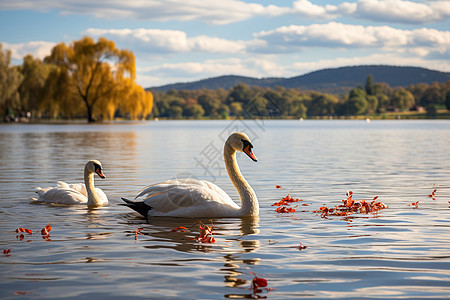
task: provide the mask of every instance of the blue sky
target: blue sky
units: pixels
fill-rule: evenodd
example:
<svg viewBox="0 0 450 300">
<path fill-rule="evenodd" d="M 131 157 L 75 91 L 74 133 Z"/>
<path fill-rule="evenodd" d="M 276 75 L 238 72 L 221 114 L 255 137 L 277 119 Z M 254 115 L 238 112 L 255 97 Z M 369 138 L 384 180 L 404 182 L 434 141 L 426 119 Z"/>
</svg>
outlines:
<svg viewBox="0 0 450 300">
<path fill-rule="evenodd" d="M 187 82 L 229 74 L 257 77 L 291 77 L 321 69 L 352 65 L 375 64 L 418 66 L 450 73 L 450 1 L 388 0 L 280 0 L 276 1 L 218 0 L 143 0 L 135 1 L 67 0 L 24 0 L 8 1 L 0 0 L 0 41 L 4 48 L 12 51 L 14 64 L 21 64 L 26 53 L 42 59 L 49 54 L 52 47 L 60 42 L 70 43 L 87 35 L 95 39 L 102 37 L 114 40 L 118 48 L 132 50 L 136 57 L 137 83 L 147 87 L 179 82 Z"/>
</svg>

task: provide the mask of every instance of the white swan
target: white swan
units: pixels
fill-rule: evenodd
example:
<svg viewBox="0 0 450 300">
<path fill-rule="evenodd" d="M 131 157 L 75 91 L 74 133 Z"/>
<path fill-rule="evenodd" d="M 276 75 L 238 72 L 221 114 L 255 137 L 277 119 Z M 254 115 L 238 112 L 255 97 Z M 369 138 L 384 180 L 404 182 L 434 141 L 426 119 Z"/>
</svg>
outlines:
<svg viewBox="0 0 450 300">
<path fill-rule="evenodd" d="M 40 198 L 37 199 L 33 198 L 36 202 L 43 203 L 66 204 L 66 205 L 81 204 L 86 204 L 90 208 L 102 206 L 108 203 L 108 199 L 105 193 L 100 189 L 94 187 L 94 173 L 98 174 L 101 178 L 105 178 L 101 163 L 95 159 L 87 162 L 84 169 L 84 183 L 68 184 L 62 181 L 58 181 L 56 187 L 52 187 L 44 188 L 36 187 L 36 192 Z"/>
<path fill-rule="evenodd" d="M 253 146 L 246 134 L 237 132 L 230 135 L 225 144 L 224 149 L 224 158 L 227 172 L 229 177 L 240 197 L 241 203 L 240 207 L 231 199 L 229 195 L 216 185 L 208 181 L 192 179 L 178 180 L 171 180 L 149 186 L 140 192 L 134 199 L 142 197 L 144 201 L 132 201 L 122 198 L 127 203 L 121 204 L 131 208 L 146 217 L 158 216 L 198 218 L 199 217 L 234 217 L 259 216 L 259 204 L 255 193 L 240 172 L 236 159 L 236 151 L 240 151 L 246 153 L 254 162 L 258 161 L 252 151 Z"/>
</svg>

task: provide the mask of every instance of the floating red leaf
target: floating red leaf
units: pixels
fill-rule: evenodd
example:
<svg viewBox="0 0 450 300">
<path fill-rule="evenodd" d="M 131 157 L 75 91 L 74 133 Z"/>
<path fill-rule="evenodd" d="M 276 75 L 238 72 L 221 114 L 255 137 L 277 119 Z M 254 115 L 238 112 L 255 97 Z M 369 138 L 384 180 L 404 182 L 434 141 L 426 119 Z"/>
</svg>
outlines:
<svg viewBox="0 0 450 300">
<path fill-rule="evenodd" d="M 139 234 L 143 234 L 139 232 L 142 231 L 143 228 L 139 228 L 134 231 L 135 235 L 135 240 L 137 240 L 137 235 Z"/>
<path fill-rule="evenodd" d="M 254 277 L 252 281 L 252 288 L 255 290 L 259 288 L 266 287 L 267 287 L 268 283 L 266 279 L 265 278 L 257 277 L 257 275 L 253 272 L 249 272 L 254 275 Z"/>
<path fill-rule="evenodd" d="M 282 206 L 283 207 L 278 207 L 275 211 L 278 213 L 292 213 L 296 211 L 295 208 L 288 207 Z"/>
<path fill-rule="evenodd" d="M 11 251 L 10 249 L 4 249 L 3 252 L 4 255 L 9 255 Z"/>
<path fill-rule="evenodd" d="M 18 227 L 15 231 L 16 233 L 25 232 L 29 234 L 32 234 L 32 230 L 24 228 L 19 227 L 19 229 Z"/>
<path fill-rule="evenodd" d="M 199 234 L 196 238 L 197 241 L 203 243 L 215 243 L 215 239 L 212 235 L 213 225 L 212 220 L 208 220 L 211 222 L 211 226 L 208 226 L 204 224 L 200 221 L 199 224 Z"/>
<path fill-rule="evenodd" d="M 419 201 L 415 201 L 417 202 L 414 202 L 407 206 L 414 206 L 412 207 L 416 209 L 417 207 L 418 209 L 418 205 Z"/>
<path fill-rule="evenodd" d="M 277 190 L 278 189 L 283 188 L 279 185 L 276 185 Z"/>
<path fill-rule="evenodd" d="M 45 236 L 49 236 L 50 235 L 49 233 L 52 229 L 53 228 L 49 225 L 51 224 L 47 224 L 41 231 L 41 235 Z"/>
<path fill-rule="evenodd" d="M 435 195 L 435 194 L 437 190 L 435 188 L 434 191 L 429 195 L 427 195 L 431 198 L 433 199 L 431 200 L 436 200 Z"/>
<path fill-rule="evenodd" d="M 300 241 L 300 245 L 298 247 L 299 251 L 300 251 L 307 248 L 307 246 L 303 245 Z"/>
<path fill-rule="evenodd" d="M 295 202 L 304 201 L 301 199 L 294 199 L 294 198 L 287 195 L 287 196 L 283 198 L 279 201 L 271 205 L 273 206 L 277 206 L 288 205 Z"/>
<path fill-rule="evenodd" d="M 170 230 L 172 232 L 179 232 L 177 231 L 181 232 L 185 232 L 189 229 L 183 226 L 179 226 Z"/>
</svg>

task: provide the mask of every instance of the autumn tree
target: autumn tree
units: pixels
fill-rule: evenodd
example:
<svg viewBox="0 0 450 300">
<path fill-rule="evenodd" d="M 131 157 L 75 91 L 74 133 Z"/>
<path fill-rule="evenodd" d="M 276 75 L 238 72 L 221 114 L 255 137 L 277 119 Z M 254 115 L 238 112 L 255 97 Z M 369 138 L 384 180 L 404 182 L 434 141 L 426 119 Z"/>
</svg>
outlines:
<svg viewBox="0 0 450 300">
<path fill-rule="evenodd" d="M 19 96 L 18 89 L 23 79 L 22 75 L 16 67 L 10 66 L 11 60 L 11 51 L 7 51 L 3 52 L 2 48 L 2 44 L 0 42 L 0 110 L 2 114 L 8 115 L 13 113 L 13 111 L 19 107 Z"/>
<path fill-rule="evenodd" d="M 23 60 L 23 64 L 19 68 L 19 70 L 23 76 L 24 79 L 19 87 L 20 101 L 21 111 L 29 111 L 34 114 L 39 113 L 42 99 L 43 89 L 48 76 L 50 70 L 49 66 L 44 64 L 40 59 L 34 59 L 32 55 L 26 55 Z"/>
<path fill-rule="evenodd" d="M 101 38 L 96 42 L 88 36 L 69 45 L 61 42 L 52 49 L 51 55 L 45 58 L 45 62 L 56 66 L 57 70 L 50 73 L 48 85 L 55 86 L 55 82 L 63 82 L 66 88 L 56 88 L 53 92 L 53 98 L 65 98 L 68 105 L 76 107 L 79 101 L 83 103 L 88 122 L 93 122 L 98 118 L 111 118 L 118 107 L 125 108 L 132 118 L 137 118 L 141 113 L 151 112 L 153 102 L 143 89 L 136 88 L 135 77 L 135 57 L 131 51 L 117 49 L 113 41 Z M 131 103 L 122 103 L 122 101 L 131 101 Z"/>
</svg>

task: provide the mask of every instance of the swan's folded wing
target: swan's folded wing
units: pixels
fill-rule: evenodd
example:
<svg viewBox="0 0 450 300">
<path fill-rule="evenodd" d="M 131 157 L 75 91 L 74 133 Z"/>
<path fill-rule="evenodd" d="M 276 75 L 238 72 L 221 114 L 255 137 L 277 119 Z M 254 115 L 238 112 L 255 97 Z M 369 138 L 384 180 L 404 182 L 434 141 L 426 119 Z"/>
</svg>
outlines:
<svg viewBox="0 0 450 300">
<path fill-rule="evenodd" d="M 87 199 L 84 195 L 77 191 L 73 189 L 67 188 L 54 188 L 49 190 L 43 194 L 39 196 L 38 202 L 48 203 L 63 204 L 72 204 L 87 203 Z"/>
<path fill-rule="evenodd" d="M 229 208 L 234 210 L 240 208 L 225 192 L 215 185 L 209 182 L 190 179 L 191 180 L 172 180 L 150 186 L 143 190 L 136 198 L 142 197 L 144 202 L 153 208 L 151 211 L 153 215 L 169 213 L 175 215 L 180 216 L 180 210 L 188 216 L 201 210 L 212 211 L 221 209 L 222 210 Z"/>
<path fill-rule="evenodd" d="M 68 184 L 69 188 L 73 189 L 79 192 L 87 197 L 87 192 L 86 187 L 84 183 L 77 183 L 75 184 Z"/>
</svg>

